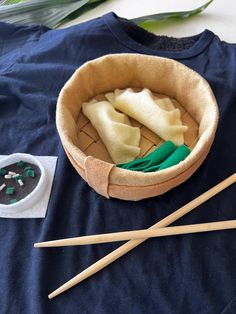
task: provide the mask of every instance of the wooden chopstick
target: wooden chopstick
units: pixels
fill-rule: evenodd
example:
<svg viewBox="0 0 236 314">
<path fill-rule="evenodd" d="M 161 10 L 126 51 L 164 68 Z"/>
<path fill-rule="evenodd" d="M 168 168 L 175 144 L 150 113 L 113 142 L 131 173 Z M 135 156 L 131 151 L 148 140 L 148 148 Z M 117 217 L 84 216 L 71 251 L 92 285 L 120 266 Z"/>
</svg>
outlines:
<svg viewBox="0 0 236 314">
<path fill-rule="evenodd" d="M 197 233 L 215 231 L 219 230 L 234 229 L 236 228 L 236 220 L 230 220 L 224 221 L 197 224 L 177 226 L 160 228 L 152 230 L 147 229 L 141 230 L 130 231 L 111 233 L 86 236 L 70 238 L 44 242 L 34 244 L 34 247 L 40 248 L 45 247 L 58 247 L 62 246 L 83 245 L 103 243 L 119 241 L 123 241 L 133 239 L 141 239 L 146 238 L 161 237 L 175 235 L 180 235 L 192 233 Z"/>
<path fill-rule="evenodd" d="M 86 279 L 107 266 L 148 239 L 138 239 L 136 240 L 131 240 L 127 242 L 96 262 L 61 286 L 47 296 L 51 299 Z M 199 196 L 185 205 L 166 217 L 148 229 L 155 229 L 168 226 L 169 225 L 185 215 L 217 194 L 229 186 L 236 182 L 236 173 L 235 173 L 215 186 Z"/>
</svg>

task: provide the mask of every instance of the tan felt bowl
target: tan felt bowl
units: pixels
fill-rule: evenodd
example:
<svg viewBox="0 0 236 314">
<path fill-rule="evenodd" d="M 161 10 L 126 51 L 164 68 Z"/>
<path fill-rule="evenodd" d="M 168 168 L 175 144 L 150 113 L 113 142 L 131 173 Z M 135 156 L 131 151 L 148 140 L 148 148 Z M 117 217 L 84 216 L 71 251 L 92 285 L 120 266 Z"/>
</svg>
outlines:
<svg viewBox="0 0 236 314">
<path fill-rule="evenodd" d="M 170 59 L 138 54 L 114 54 L 104 56 L 86 63 L 77 70 L 61 90 L 57 103 L 56 120 L 57 128 L 65 151 L 73 166 L 82 177 L 94 190 L 108 198 L 113 197 L 126 200 L 138 200 L 159 195 L 164 193 L 188 179 L 198 168 L 206 157 L 213 142 L 218 122 L 218 106 L 208 82 L 195 72 L 182 64 Z M 106 149 L 99 136 L 88 120 L 81 112 L 81 104 L 96 96 L 103 98 L 104 93 L 115 90 L 116 88 L 123 89 L 130 87 L 137 89 L 148 88 L 159 97 L 167 96 L 173 99 L 175 105 L 180 109 L 183 123 L 188 126 L 188 130 L 185 134 L 185 142 L 192 150 L 189 156 L 183 161 L 177 165 L 161 171 L 152 173 L 144 173 L 122 169 L 114 166 Z M 140 127 L 141 133 L 141 156 L 144 156 L 153 150 L 163 142 L 159 137 L 136 121 L 131 119 L 133 125 Z"/>
</svg>

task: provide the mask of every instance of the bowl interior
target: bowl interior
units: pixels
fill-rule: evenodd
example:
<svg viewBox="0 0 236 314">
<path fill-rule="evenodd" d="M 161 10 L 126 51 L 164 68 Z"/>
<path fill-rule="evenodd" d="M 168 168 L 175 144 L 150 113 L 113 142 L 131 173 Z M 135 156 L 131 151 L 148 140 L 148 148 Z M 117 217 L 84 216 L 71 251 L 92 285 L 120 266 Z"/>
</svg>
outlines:
<svg viewBox="0 0 236 314">
<path fill-rule="evenodd" d="M 181 119 L 189 128 L 185 135 L 185 144 L 193 150 L 187 159 L 195 152 L 195 162 L 198 154 L 205 150 L 206 141 L 214 135 L 217 123 L 218 115 L 218 110 L 214 96 L 207 82 L 197 73 L 183 65 L 173 60 L 169 59 L 150 56 L 131 54 L 123 54 L 119 55 L 109 55 L 88 62 L 78 69 L 64 87 L 59 95 L 57 111 L 57 127 L 63 143 L 66 150 L 71 153 L 76 152 L 73 156 L 76 162 L 83 163 L 83 159 L 90 155 L 102 160 L 112 162 L 107 151 L 95 130 L 81 112 L 82 103 L 98 96 L 102 98 L 106 92 L 113 91 L 117 88 L 121 89 L 128 88 L 138 89 L 149 88 L 152 92 L 160 97 L 169 97 L 174 100 L 174 104 L 182 111 Z M 143 156 L 161 144 L 162 140 L 143 126 L 132 120 L 133 125 L 138 125 L 141 129 L 142 138 L 141 143 L 141 156 Z"/>
<path fill-rule="evenodd" d="M 107 162 L 113 163 L 113 162 L 105 146 L 100 138 L 98 133 L 84 114 L 80 110 L 79 116 L 77 122 L 77 126 L 78 148 L 86 155 L 92 156 Z M 198 140 L 198 136 L 199 124 L 186 109 L 183 105 L 181 105 L 176 99 L 171 99 L 173 103 L 176 108 L 180 109 L 182 123 L 187 126 L 188 126 L 188 130 L 184 134 L 184 144 L 192 150 L 195 146 Z M 137 121 L 129 117 L 131 122 L 132 126 L 139 127 L 141 132 L 140 148 L 141 148 L 139 157 L 143 157 L 145 156 L 154 150 L 165 141 L 149 129 Z M 95 95 L 97 100 L 105 100 L 104 94 Z M 153 93 L 159 99 L 168 97 L 169 96 L 161 94 Z M 142 89 L 134 88 L 135 91 L 139 91 Z"/>
</svg>

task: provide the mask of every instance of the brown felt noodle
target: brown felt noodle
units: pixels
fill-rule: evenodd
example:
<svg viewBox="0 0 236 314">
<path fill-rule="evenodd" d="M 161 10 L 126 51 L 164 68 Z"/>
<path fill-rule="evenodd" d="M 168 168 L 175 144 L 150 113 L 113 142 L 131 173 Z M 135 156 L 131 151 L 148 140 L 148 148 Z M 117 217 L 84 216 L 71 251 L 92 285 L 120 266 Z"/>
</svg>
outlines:
<svg viewBox="0 0 236 314">
<path fill-rule="evenodd" d="M 72 164 L 80 175 L 86 180 L 85 169 L 85 162 L 87 155 L 92 155 L 101 161 L 97 166 L 95 175 L 99 177 L 107 166 L 106 162 L 111 163 L 111 170 L 107 174 L 108 196 L 129 200 L 138 200 L 149 197 L 162 194 L 188 179 L 202 163 L 206 157 L 213 142 L 218 122 L 218 108 L 215 98 L 207 81 L 197 73 L 185 66 L 173 60 L 159 57 L 136 54 L 115 54 L 105 56 L 88 62 L 81 66 L 64 86 L 58 98 L 56 117 L 57 128 L 64 148 Z M 80 140 L 81 128 L 86 128 L 85 132 L 90 139 L 89 122 L 84 119 L 81 113 L 81 104 L 96 96 L 118 88 L 123 89 L 129 87 L 140 89 L 146 87 L 157 94 L 165 95 L 174 99 L 174 104 L 181 107 L 183 123 L 188 125 L 189 120 L 193 121 L 193 129 L 189 128 L 185 135 L 185 144 L 192 148 L 190 155 L 183 161 L 176 166 L 153 173 L 144 173 L 113 167 L 108 154 L 101 140 L 94 139 L 86 145 L 82 141 L 82 146 L 87 148 L 82 152 Z M 150 142 L 156 136 L 150 136 L 143 126 L 146 136 L 141 139 L 141 152 L 145 155 L 161 143 Z M 93 188 L 98 192 L 101 181 L 93 179 Z M 142 148 L 143 142 L 146 149 Z M 186 143 L 191 139 L 192 143 Z M 104 188 L 102 193 L 106 194 Z"/>
</svg>

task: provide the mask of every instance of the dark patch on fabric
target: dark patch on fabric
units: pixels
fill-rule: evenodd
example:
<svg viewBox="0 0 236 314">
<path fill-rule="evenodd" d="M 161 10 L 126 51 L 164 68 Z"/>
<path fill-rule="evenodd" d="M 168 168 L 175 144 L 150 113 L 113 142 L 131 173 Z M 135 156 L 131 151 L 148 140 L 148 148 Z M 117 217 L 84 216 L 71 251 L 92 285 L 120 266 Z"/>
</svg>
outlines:
<svg viewBox="0 0 236 314">
<path fill-rule="evenodd" d="M 198 36 L 195 36 L 183 38 L 178 38 L 161 35 L 162 36 L 158 36 L 143 29 L 136 25 L 130 21 L 124 18 L 119 17 L 118 20 L 120 23 L 125 32 L 133 39 L 141 44 L 153 49 L 167 51 L 179 51 L 183 50 L 188 49 L 193 46 L 194 43 L 198 40 Z"/>
</svg>

